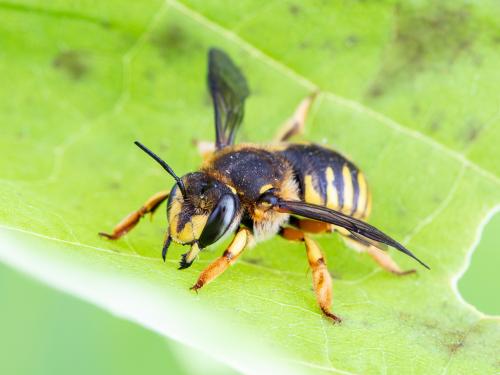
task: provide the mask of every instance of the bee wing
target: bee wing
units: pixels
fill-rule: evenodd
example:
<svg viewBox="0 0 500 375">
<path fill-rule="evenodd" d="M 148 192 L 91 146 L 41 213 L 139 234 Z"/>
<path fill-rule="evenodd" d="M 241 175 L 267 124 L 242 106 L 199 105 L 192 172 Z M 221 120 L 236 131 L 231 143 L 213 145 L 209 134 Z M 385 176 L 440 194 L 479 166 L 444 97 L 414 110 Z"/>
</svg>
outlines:
<svg viewBox="0 0 500 375">
<path fill-rule="evenodd" d="M 373 241 L 389 245 L 411 257 L 428 269 L 431 269 L 426 264 L 419 259 L 410 251 L 401 244 L 370 224 L 325 207 L 298 201 L 290 201 L 278 200 L 277 207 L 280 212 L 285 212 L 315 220 L 336 225 L 346 229 L 355 237 L 363 240 L 378 247 Z"/>
<path fill-rule="evenodd" d="M 213 100 L 215 116 L 216 138 L 216 145 L 217 149 L 233 144 L 236 133 L 243 119 L 244 113 L 244 103 L 249 91 L 246 80 L 241 72 L 226 53 L 218 49 L 213 48 L 209 50 L 208 59 L 208 86 Z"/>
</svg>

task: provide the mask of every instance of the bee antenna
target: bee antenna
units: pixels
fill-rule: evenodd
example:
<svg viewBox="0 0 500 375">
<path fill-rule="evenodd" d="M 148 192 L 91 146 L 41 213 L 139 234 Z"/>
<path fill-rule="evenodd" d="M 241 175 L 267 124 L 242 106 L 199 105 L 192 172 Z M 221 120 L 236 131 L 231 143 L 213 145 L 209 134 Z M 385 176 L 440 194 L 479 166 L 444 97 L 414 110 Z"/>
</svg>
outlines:
<svg viewBox="0 0 500 375">
<path fill-rule="evenodd" d="M 162 166 L 175 180 L 184 198 L 187 196 L 186 191 L 184 184 L 181 179 L 177 176 L 169 165 L 158 156 L 141 143 L 137 141 L 133 142 L 146 153 L 150 156 Z"/>
</svg>

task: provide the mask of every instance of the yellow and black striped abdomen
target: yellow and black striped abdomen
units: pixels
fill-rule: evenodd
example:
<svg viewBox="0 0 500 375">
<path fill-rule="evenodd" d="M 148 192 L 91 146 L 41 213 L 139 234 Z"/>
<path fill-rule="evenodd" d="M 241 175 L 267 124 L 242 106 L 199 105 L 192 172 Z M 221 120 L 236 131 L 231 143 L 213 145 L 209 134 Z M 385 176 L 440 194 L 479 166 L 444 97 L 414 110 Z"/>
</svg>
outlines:
<svg viewBox="0 0 500 375">
<path fill-rule="evenodd" d="M 305 202 L 324 206 L 331 208 L 360 219 L 366 219 L 370 213 L 371 205 L 371 195 L 364 175 L 354 164 L 341 155 L 334 151 L 314 144 L 292 144 L 281 152 L 292 165 L 299 185 L 301 197 Z"/>
</svg>

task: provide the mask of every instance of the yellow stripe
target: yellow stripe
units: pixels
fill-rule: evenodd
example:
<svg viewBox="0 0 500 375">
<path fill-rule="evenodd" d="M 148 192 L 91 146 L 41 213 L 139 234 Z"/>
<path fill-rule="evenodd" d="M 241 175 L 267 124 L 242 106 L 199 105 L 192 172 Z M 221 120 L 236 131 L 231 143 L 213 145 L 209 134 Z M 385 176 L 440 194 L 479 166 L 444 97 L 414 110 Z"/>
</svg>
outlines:
<svg viewBox="0 0 500 375">
<path fill-rule="evenodd" d="M 352 209 L 353 205 L 353 187 L 350 170 L 346 164 L 344 164 L 342 171 L 344 186 L 344 192 L 343 194 L 344 202 L 342 211 L 346 214 L 351 214 Z"/>
<path fill-rule="evenodd" d="M 363 174 L 359 171 L 358 174 L 358 180 L 359 192 L 356 212 L 355 212 L 353 216 L 358 217 L 362 217 L 367 203 L 368 194 L 369 194 L 367 185 L 366 180 Z"/>
<path fill-rule="evenodd" d="M 365 219 L 367 219 L 371 212 L 372 202 L 372 196 L 370 191 L 368 191 L 367 196 L 368 194 L 367 201 L 367 205 L 363 215 L 364 220 Z"/>
<path fill-rule="evenodd" d="M 325 172 L 327 184 L 327 207 L 331 209 L 338 209 L 338 196 L 337 191 L 334 185 L 334 173 L 332 168 L 328 167 Z"/>
<path fill-rule="evenodd" d="M 262 194 L 268 190 L 274 187 L 273 186 L 272 184 L 267 184 L 265 185 L 264 185 L 260 188 L 259 193 L 260 194 Z"/>
<path fill-rule="evenodd" d="M 305 191 L 305 202 L 320 205 L 324 204 L 323 200 L 321 196 L 314 188 L 311 175 L 306 175 L 304 179 Z"/>
</svg>

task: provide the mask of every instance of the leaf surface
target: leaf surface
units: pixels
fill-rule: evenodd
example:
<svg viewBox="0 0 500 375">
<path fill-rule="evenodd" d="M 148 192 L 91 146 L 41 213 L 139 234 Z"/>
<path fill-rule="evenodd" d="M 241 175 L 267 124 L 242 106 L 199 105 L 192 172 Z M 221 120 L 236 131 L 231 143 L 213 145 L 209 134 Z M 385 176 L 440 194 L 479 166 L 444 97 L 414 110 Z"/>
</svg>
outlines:
<svg viewBox="0 0 500 375">
<path fill-rule="evenodd" d="M 256 373 L 272 366 L 281 372 L 458 374 L 498 372 L 499 318 L 484 316 L 463 302 L 456 291 L 456 283 L 479 236 L 485 219 L 500 201 L 498 82 L 498 4 L 486 1 L 475 5 L 463 2 L 406 4 L 341 2 L 331 6 L 316 2 L 174 2 L 153 1 L 132 5 L 56 2 L 51 5 L 27 2 L 1 3 L 0 73 L 9 82 L 0 88 L 1 137 L 0 182 L 1 259 L 48 282 L 157 331 L 198 348 L 247 373 Z M 212 107 L 205 87 L 206 51 L 214 45 L 227 51 L 246 74 L 252 94 L 248 100 L 243 128 L 237 139 L 256 142 L 267 142 L 305 96 L 317 89 L 322 90 L 308 120 L 306 139 L 331 146 L 350 157 L 366 174 L 375 197 L 371 222 L 402 242 L 433 268 L 431 272 L 420 268 L 417 276 L 398 278 L 380 271 L 366 256 L 351 251 L 335 236 L 319 237 L 334 279 L 334 311 L 344 318 L 344 324 L 334 327 L 318 313 L 303 246 L 275 238 L 247 252 L 238 264 L 195 296 L 188 289 L 203 268 L 223 250 L 206 251 L 190 269 L 177 272 L 176 263 L 184 249 L 172 247 L 166 265 L 159 256 L 167 220 L 161 211 L 152 223 L 145 221 L 122 241 L 110 242 L 97 238 L 97 231 L 107 230 L 156 191 L 169 189 L 173 183 L 161 169 L 131 144 L 137 138 L 164 157 L 179 175 L 196 169 L 201 161 L 192 144 L 193 139 L 213 139 Z M 406 269 L 419 266 L 409 259 L 394 253 L 394 259 Z"/>
</svg>

